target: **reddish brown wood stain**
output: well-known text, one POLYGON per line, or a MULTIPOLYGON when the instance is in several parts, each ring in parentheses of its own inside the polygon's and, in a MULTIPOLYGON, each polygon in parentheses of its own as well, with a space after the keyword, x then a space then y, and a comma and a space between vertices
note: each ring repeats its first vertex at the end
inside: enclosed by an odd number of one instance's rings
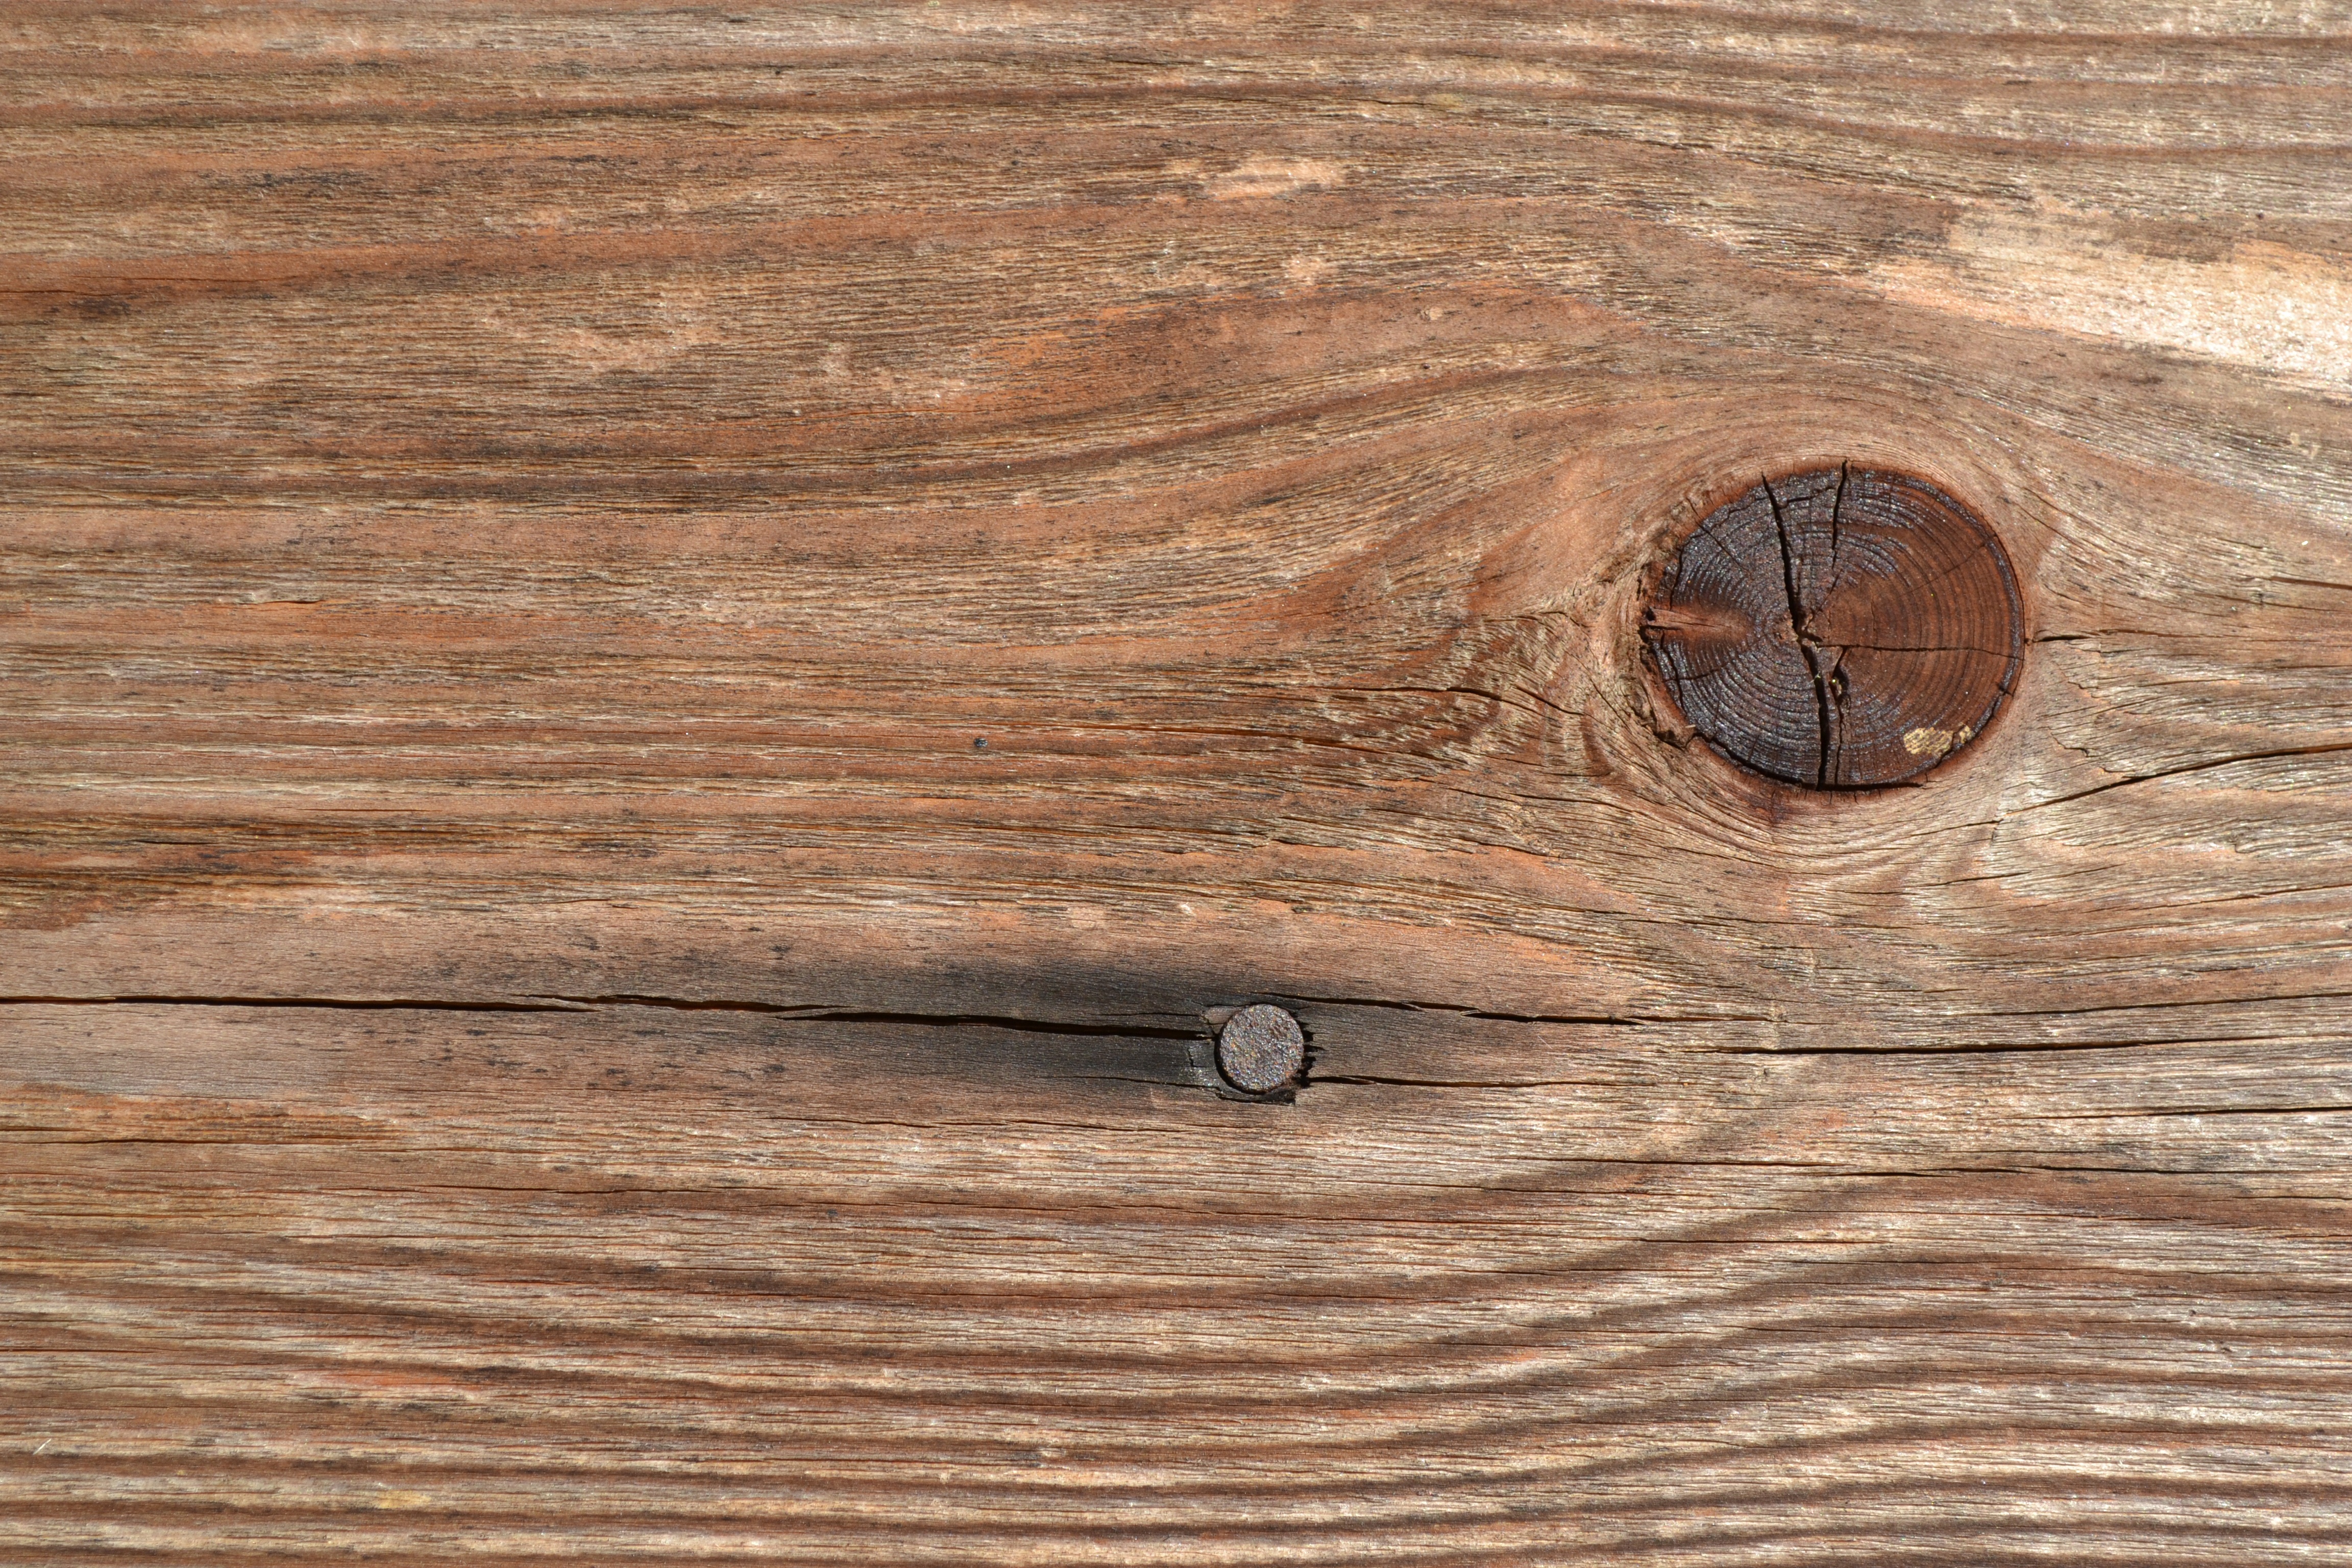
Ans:
MULTIPOLYGON (((2149 0, 1138 5, 50 1, 0 37, 0 1563, 35 1568, 761 1564, 1006 1568, 2053 1568, 2352 1564, 2352 392, 2342 377, 2347 51, 2326 5, 2149 0), (1641 632, 1655 571, 1727 494, 1841 464, 1930 477, 2000 531, 2033 638, 1991 727, 1904 789, 1817 791, 1725 763, 1665 697, 1641 632), (1314 1047, 1304 1079, 1255 1100, 1220 1087, 1215 1025, 1254 1001, 1294 1014, 1314 1047)), ((1801 638, 1776 766, 1822 781, 1801 638)), ((1847 676, 1911 597, 1815 617, 1847 676)), ((1773 615, 1726 589, 1685 629, 1773 615)), ((1905 765, 1844 740, 1835 767, 1905 765)))
POLYGON ((2015 574, 1996 535, 1969 510, 1919 479, 1846 465, 1767 479, 1708 516, 1681 549, 1644 623, 1654 658, 1693 728, 1720 751, 1767 775, 1826 790, 1896 784, 1925 772, 1984 732, 2017 678, 2024 640, 2015 574))

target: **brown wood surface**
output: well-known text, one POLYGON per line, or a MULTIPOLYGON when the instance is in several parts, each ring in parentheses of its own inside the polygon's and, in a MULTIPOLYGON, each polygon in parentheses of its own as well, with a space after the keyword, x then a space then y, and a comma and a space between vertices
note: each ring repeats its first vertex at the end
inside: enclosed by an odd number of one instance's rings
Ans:
POLYGON ((946 2, 736 11, 603 3, 172 6, 59 2, 0 14, 0 1563, 2352 1564, 2352 10, 2248 0, 1046 8, 946 2), (1822 793, 1746 773, 1690 734, 1643 651, 1642 612, 1690 529, 1767 475, 1847 466, 1916 474, 1984 518, 2013 561, 2027 638, 2014 691, 1984 734, 1905 788, 1822 793), (1298 1015, 1313 1055, 1290 1104, 1220 1096, 1209 1039, 1228 1009, 1267 1000, 1298 1015))

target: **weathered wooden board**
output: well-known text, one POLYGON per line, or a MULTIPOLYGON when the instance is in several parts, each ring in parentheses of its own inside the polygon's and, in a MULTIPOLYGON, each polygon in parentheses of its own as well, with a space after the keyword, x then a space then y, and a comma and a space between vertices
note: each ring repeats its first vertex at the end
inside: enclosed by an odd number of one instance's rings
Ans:
POLYGON ((2352 1563, 2352 11, 2338 4, 1269 5, 1079 12, 961 3, 720 11, 599 3, 9 7, 0 106, 0 1559, 14 1563, 342 1562, 2352 1563), (1699 519, 1772 473, 1852 463, 1917 474, 1982 516, 2013 561, 2026 640, 2013 693, 1983 735, 1904 788, 1822 793, 1746 773, 1691 734, 1643 650, 1652 586, 1699 519), (1266 999, 1300 1016, 1314 1056, 1292 1103, 1221 1097, 1207 1050, 1224 1009, 1266 999))

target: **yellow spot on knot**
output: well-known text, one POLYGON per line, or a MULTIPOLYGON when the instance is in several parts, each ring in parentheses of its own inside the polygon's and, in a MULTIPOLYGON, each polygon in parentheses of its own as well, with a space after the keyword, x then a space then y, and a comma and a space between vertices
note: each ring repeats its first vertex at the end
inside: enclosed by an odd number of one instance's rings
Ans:
POLYGON ((1971 726, 1963 726, 1955 731, 1933 727, 1921 727, 1911 730, 1903 736, 1903 742, 1907 752, 1916 756, 1943 756, 1967 742, 1974 733, 1971 726))

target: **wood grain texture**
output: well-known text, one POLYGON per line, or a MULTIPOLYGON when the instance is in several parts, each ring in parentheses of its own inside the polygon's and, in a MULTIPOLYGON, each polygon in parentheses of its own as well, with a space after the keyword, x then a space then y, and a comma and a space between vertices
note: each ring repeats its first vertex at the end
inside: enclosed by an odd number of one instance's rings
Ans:
POLYGON ((2106 1564, 2352 1563, 2352 13, 2334 4, 1261 5, 1076 10, 961 3, 718 10, 542 0, 436 6, 15 5, 0 13, 0 1561, 32 1564, 329 1563, 2106 1564), (1915 474, 1981 514, 2014 563, 2027 640, 2013 692, 1988 732, 1904 788, 1823 794, 1754 776, 1693 740, 1644 656, 1641 615, 1682 540, 1761 476, 1846 466, 1915 474), (1297 1014, 1310 1065, 1288 1104, 1220 1096, 1213 1028, 1255 1001, 1297 1014))

